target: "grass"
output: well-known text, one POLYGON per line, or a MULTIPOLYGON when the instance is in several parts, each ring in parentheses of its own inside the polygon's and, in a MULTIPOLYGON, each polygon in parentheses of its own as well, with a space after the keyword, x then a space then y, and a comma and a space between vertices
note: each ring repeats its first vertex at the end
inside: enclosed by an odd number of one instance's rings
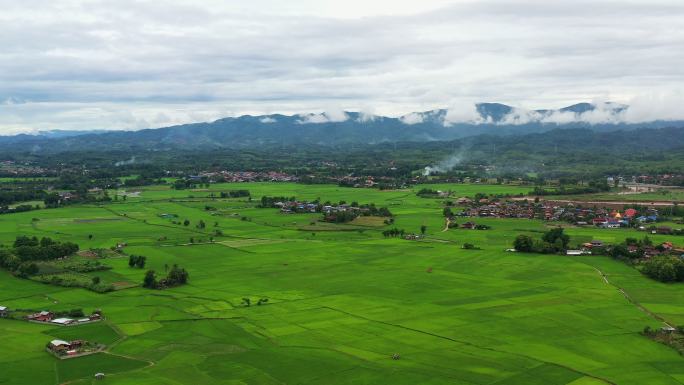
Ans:
MULTIPOLYGON (((605 257, 574 257, 505 253, 517 234, 526 233, 536 237, 549 225, 538 220, 476 219, 493 228, 486 231, 451 229, 443 233, 442 200, 415 197, 416 190, 382 191, 322 185, 249 183, 211 185, 209 191, 174 191, 165 186, 140 187, 140 196, 102 206, 78 206, 0 216, 0 243, 9 244, 17 234, 47 236, 80 244, 82 248, 107 248, 118 242, 127 242, 126 252, 148 256, 146 269, 129 268, 127 258, 106 258, 113 270, 95 273, 107 281, 141 282, 147 267, 163 275, 168 265, 177 264, 190 271, 190 284, 161 292, 136 287, 104 294, 41 284, 0 272, 0 305, 14 308, 103 310, 108 321, 63 329, 11 320, 0 320, 4 346, 0 358, 0 383, 90 384, 95 371, 106 372, 108 384, 280 384, 287 383, 310 384, 542 384, 546 385, 649 384, 678 384, 684 382, 684 359, 675 351, 638 334, 647 325, 656 328, 663 324, 626 299, 617 287, 623 288, 635 302, 675 324, 684 324, 684 285, 666 285, 649 280, 630 267, 605 257), (216 199, 209 195, 240 188, 250 190, 256 202, 262 195, 367 203, 390 207, 397 219, 392 226, 376 221, 338 225, 317 222, 319 214, 279 214, 276 209, 259 209, 246 198, 216 199), (82 338, 109 344, 108 352, 59 362, 42 350, 51 338, 82 338), (380 232, 393 227, 419 233, 421 224, 427 226, 427 238, 418 242, 384 238, 380 232), (464 242, 474 244, 482 250, 461 250, 464 242), (225 234, 208 242, 216 228, 225 234), (204 210, 205 204, 216 208, 219 216, 204 210), (176 213, 176 219, 160 218, 161 213, 176 213), (251 298, 252 307, 241 306, 242 298, 251 298), (195 227, 200 219, 207 223, 205 230, 195 227), (269 298, 268 304, 256 306, 259 298, 269 298), (171 223, 189 219, 189 227, 171 223), (190 237, 203 243, 188 245, 190 237), (598 271, 608 276, 608 285, 598 271)), ((574 242, 595 239, 612 242, 644 234, 623 229, 567 228, 574 242)), ((470 196, 478 192, 499 194, 527 192, 524 187, 474 185, 426 186, 454 192, 454 196, 470 196)), ((666 236, 653 236, 654 241, 666 241, 666 236)))

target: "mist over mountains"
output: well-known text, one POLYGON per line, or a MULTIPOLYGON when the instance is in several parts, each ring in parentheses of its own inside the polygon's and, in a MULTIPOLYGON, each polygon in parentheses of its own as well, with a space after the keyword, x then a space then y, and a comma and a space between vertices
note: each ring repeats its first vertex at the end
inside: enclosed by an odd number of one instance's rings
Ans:
POLYGON ((509 136, 543 132, 559 129, 584 128, 599 132, 645 128, 684 127, 684 121, 641 121, 631 113, 628 105, 609 103, 581 103, 556 110, 525 110, 498 103, 481 103, 455 109, 441 109, 407 114, 400 117, 390 117, 345 111, 290 115, 274 114, 270 115, 230 117, 217 120, 213 122, 188 124, 162 128, 136 131, 56 131, 42 132, 36 135, 21 135, 0 137, 0 148, 9 152, 24 151, 55 153, 67 151, 96 150, 149 150, 247 148, 268 145, 295 145, 300 144, 330 146, 392 142, 421 142, 450 140, 479 135, 509 136))

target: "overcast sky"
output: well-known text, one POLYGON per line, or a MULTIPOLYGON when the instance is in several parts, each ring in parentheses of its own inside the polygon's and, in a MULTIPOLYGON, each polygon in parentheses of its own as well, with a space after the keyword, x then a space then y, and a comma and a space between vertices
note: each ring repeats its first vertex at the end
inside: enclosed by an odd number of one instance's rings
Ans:
POLYGON ((582 101, 615 101, 633 105, 641 118, 684 119, 684 0, 642 0, 638 1, 580 0, 305 0, 193 1, 0 0, 0 134, 56 129, 135 129, 209 120, 241 114, 292 113, 351 110, 396 116, 411 112, 446 107, 455 110, 476 102, 502 102, 522 108, 555 108, 582 101))

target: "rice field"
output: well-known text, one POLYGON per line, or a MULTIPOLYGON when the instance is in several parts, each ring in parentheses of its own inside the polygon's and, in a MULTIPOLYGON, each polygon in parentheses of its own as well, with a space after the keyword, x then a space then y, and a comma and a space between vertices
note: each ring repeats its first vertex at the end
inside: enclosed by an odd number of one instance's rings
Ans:
MULTIPOLYGON (((535 220, 483 219, 475 221, 492 227, 491 231, 444 229, 443 200, 419 198, 414 193, 426 185, 399 191, 342 188, 336 186, 275 183, 216 184, 203 191, 171 190, 165 186, 140 187, 137 194, 103 206, 85 205, 0 216, 0 244, 10 244, 18 234, 45 236, 78 243, 82 249, 108 247, 126 242, 125 253, 148 256, 146 269, 129 268, 127 257, 100 260, 112 267, 102 279, 140 283, 148 267, 162 274, 175 263, 189 270, 189 285, 156 292, 135 286, 103 294, 77 288, 58 287, 16 278, 0 270, 0 305, 13 309, 102 310, 107 319, 99 323, 63 328, 0 318, 0 384, 92 384, 94 373, 105 372, 107 384, 404 384, 523 385, 684 384, 684 360, 676 351, 639 335, 644 326, 659 327, 663 324, 626 299, 622 289, 636 302, 674 325, 684 324, 684 286, 655 283, 626 265, 604 257, 572 257, 505 252, 519 233, 538 236, 549 224, 535 220), (386 206, 397 216, 393 226, 371 220, 342 225, 319 223, 320 214, 281 214, 276 210, 255 207, 262 195, 367 203, 386 206), (107 352, 61 361, 44 352, 45 343, 54 338, 81 338, 106 343, 107 352), (426 238, 417 242, 383 237, 382 231, 394 227, 417 233, 426 225, 426 238), (253 198, 217 199, 221 191, 249 189, 253 198), (464 242, 475 244, 480 250, 462 250, 464 242), (203 229, 196 227, 201 219, 207 226, 203 229), (251 299, 252 306, 245 306, 243 298, 251 299), (268 303, 256 305, 264 297, 268 303)), ((594 239, 612 242, 640 235, 632 230, 568 228, 573 243, 594 239)), ((459 197, 481 193, 516 194, 528 192, 521 186, 447 185, 436 187, 459 197)), ((654 241, 665 241, 665 236, 654 236, 654 241)))

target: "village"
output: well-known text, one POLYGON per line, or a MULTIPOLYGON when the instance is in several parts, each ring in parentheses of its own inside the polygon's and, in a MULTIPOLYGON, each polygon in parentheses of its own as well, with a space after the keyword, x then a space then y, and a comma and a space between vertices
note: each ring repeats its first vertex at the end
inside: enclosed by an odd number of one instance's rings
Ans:
POLYGON ((485 198, 475 200, 465 197, 457 199, 456 204, 466 207, 457 215, 468 217, 516 218, 531 219, 537 219, 549 221, 562 221, 579 226, 587 226, 591 225, 602 228, 617 228, 632 227, 655 234, 666 234, 683 235, 682 229, 675 229, 669 226, 656 225, 661 219, 658 209, 650 207, 628 208, 621 211, 615 208, 601 207, 584 207, 570 203, 557 202, 549 200, 536 202, 528 200, 492 200, 485 198))
POLYGON ((366 204, 360 204, 356 202, 347 203, 345 200, 338 203, 333 203, 329 201, 322 203, 319 201, 300 201, 292 197, 273 197, 263 196, 259 207, 264 208, 277 208, 281 214, 321 213, 323 214, 325 221, 332 222, 336 222, 338 218, 343 218, 352 219, 357 216, 370 216, 391 217, 392 215, 386 207, 376 207, 374 203, 366 204))

